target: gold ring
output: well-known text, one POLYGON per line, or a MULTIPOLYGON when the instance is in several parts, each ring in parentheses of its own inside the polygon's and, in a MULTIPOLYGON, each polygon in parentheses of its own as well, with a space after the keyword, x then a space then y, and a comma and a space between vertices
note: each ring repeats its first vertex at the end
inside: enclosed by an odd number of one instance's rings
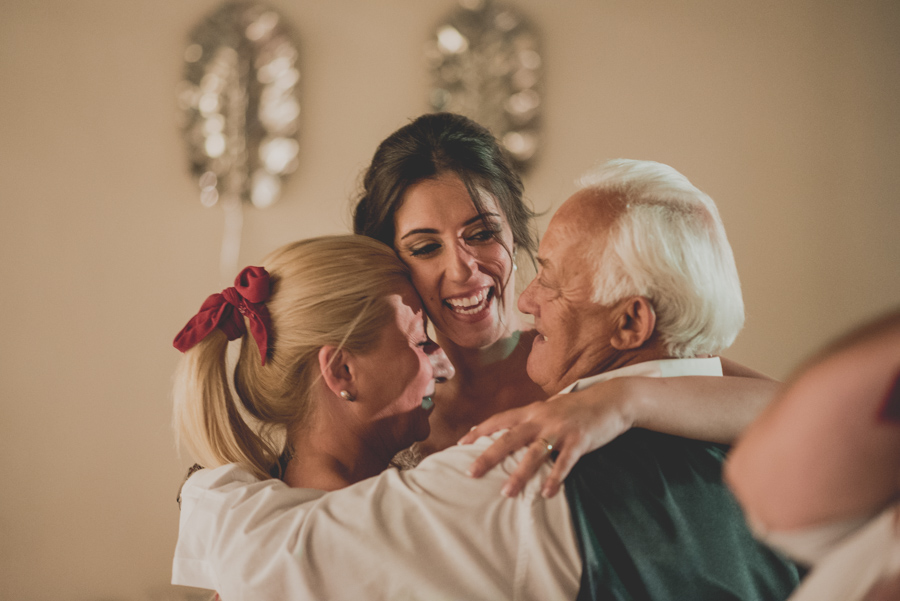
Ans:
POLYGON ((554 448, 554 444, 543 438, 537 438, 536 442, 539 442, 545 447, 548 454, 552 452, 554 448))

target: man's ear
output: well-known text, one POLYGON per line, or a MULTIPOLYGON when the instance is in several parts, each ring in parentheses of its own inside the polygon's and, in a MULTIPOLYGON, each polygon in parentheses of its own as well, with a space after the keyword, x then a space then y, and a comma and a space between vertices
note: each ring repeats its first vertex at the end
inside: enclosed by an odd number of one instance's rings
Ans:
POLYGON ((352 355, 345 350, 329 345, 325 345, 319 350, 318 359, 323 382, 335 395, 340 396, 344 390, 353 398, 357 397, 356 382, 353 376, 355 370, 351 367, 352 355))
POLYGON ((611 335, 611 345, 618 350, 632 350, 640 348, 652 336, 655 329, 655 311, 647 298, 640 296, 636 296, 624 300, 618 303, 618 309, 614 324, 615 328, 611 335))

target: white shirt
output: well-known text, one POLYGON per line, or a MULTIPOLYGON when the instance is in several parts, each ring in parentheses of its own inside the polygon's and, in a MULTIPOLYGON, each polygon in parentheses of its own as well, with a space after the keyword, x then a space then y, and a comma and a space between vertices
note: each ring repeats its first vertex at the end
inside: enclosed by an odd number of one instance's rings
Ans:
MULTIPOLYGON (((550 464, 545 464, 517 498, 508 499, 499 492, 526 449, 521 449, 478 480, 464 472, 493 440, 485 437, 473 444, 453 447, 425 458, 415 470, 387 472, 334 492, 291 488, 277 479, 260 481, 237 465, 196 472, 183 487, 179 535, 173 565, 172 583, 217 590, 224 601, 306 599, 421 599, 426 600, 575 599, 580 581, 581 561, 564 492, 545 500, 540 494, 541 484, 549 474, 550 464)), ((577 387, 622 375, 678 376, 683 375, 710 375, 721 368, 718 358, 651 361, 576 382, 577 387)))
POLYGON ((655 377, 706 376, 723 376, 720 358, 716 357, 710 358, 699 358, 667 359, 642 362, 581 379, 563 389, 560 394, 578 391, 607 380, 618 377, 632 376, 655 377))
POLYGON ((804 563, 813 565, 813 569, 788 601, 859 601, 865 599, 872 588, 882 579, 896 578, 900 571, 900 503, 895 503, 874 516, 864 516, 788 531, 765 531, 758 527, 754 529, 763 541, 804 563))

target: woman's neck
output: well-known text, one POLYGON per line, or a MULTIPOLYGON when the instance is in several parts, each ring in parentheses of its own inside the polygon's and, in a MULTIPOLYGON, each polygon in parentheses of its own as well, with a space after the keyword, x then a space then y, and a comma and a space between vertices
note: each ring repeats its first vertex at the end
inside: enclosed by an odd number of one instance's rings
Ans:
POLYGON ((532 329, 522 329, 488 347, 476 349, 461 348, 437 334, 439 342, 456 369, 456 375, 449 381, 436 387, 435 409, 430 418, 431 434, 428 439, 417 446, 424 456, 452 445, 473 426, 502 411, 545 399, 543 391, 528 378, 526 368, 527 360, 535 333, 532 329))
POLYGON ((332 415, 311 419, 308 427, 290 434, 291 457, 286 467, 283 479, 290 487, 311 488, 328 491, 339 489, 380 473, 387 467, 396 450, 380 450, 371 442, 371 437, 350 422, 332 415))

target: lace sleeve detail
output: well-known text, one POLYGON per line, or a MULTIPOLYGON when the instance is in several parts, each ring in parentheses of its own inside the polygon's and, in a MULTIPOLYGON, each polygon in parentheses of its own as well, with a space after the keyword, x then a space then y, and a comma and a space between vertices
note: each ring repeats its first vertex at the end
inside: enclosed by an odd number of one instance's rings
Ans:
POLYGON ((408 470, 417 466, 424 457, 420 451, 417 444, 413 444, 413 445, 401 451, 394 456, 389 465, 391 467, 401 470, 408 470))
POLYGON ((191 476, 196 472, 205 468, 200 465, 195 463, 189 468, 185 477, 179 489, 178 494, 176 500, 180 510, 181 502, 181 492, 184 485, 191 476))

